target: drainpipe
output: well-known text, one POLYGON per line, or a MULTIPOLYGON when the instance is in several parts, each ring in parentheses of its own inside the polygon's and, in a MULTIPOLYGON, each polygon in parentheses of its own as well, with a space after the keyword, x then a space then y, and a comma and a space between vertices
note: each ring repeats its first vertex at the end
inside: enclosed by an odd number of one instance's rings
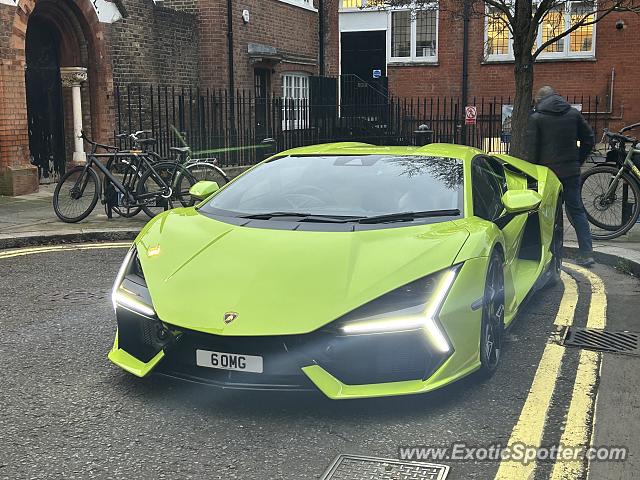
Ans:
POLYGON ((467 128, 466 123, 464 120, 464 109, 467 105, 468 101, 468 68, 469 46, 469 32, 470 16, 471 12, 470 7, 470 0, 464 0, 463 11, 463 41, 462 64, 462 102, 461 109, 462 107, 461 140, 462 145, 467 143, 467 128))
POLYGON ((325 31, 325 19, 324 4, 324 0, 318 0, 319 20, 319 27, 318 31, 319 37, 319 76, 325 76, 325 47, 324 43, 325 31))
POLYGON ((235 124, 235 80, 234 57, 233 25, 233 0, 227 0, 227 32, 228 54, 228 74, 229 96, 229 119, 231 127, 232 138, 235 140, 236 127, 235 124))

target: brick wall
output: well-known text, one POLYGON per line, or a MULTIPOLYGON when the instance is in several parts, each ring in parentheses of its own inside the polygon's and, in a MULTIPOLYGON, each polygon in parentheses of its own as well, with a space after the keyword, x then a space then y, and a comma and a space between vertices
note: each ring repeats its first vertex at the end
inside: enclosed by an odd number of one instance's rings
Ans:
POLYGON ((182 0, 173 0, 162 2, 157 5, 151 0, 122 0, 128 12, 128 17, 108 26, 109 45, 113 68, 114 85, 167 83, 173 85, 194 85, 198 83, 198 28, 194 12, 194 1, 182 0))
MULTIPOLYGON (((235 82, 238 89, 252 89, 254 82, 254 67, 261 67, 272 69, 271 89, 275 92, 279 92, 281 87, 280 74, 289 71, 303 71, 317 75, 318 43, 318 13, 285 3, 278 0, 233 0, 234 54, 235 82), (256 43, 276 48, 281 61, 254 64, 248 54, 248 43, 256 43), (250 23, 243 23, 242 13, 245 9, 250 11, 250 23)), ((205 87, 224 88, 228 86, 227 52, 227 0, 199 0, 198 15, 200 35, 200 61, 201 85, 205 87)))
POLYGON ((340 37, 338 11, 341 0, 324 0, 325 22, 324 42, 325 50, 325 74, 328 76, 337 76, 339 73, 339 41, 340 37))
MULTIPOLYGON (((615 13, 607 17, 596 25, 596 59, 551 61, 543 60, 536 63, 534 89, 546 84, 551 85, 562 94, 568 96, 598 96, 601 102, 599 110, 606 110, 612 69, 615 69, 612 128, 617 128, 624 124, 640 121, 640 91, 637 87, 637 79, 640 74, 640 64, 632 53, 631 45, 638 45, 640 37, 640 15, 615 13), (625 26, 624 30, 617 30, 614 25, 618 19, 624 19, 625 26)), ((388 66, 388 72, 390 88, 393 94, 400 96, 461 96, 462 20, 443 10, 440 14, 438 55, 438 66, 388 66)), ((513 62, 501 63, 484 62, 484 26, 482 18, 472 20, 470 28, 469 91, 471 100, 474 96, 513 96, 515 89, 513 70, 513 62)))
POLYGON ((0 5, 0 194, 15 195, 37 191, 37 173, 35 168, 30 166, 29 159, 26 101, 24 74, 25 59, 23 46, 26 33, 26 20, 33 6, 26 2, 19 7, 0 5))

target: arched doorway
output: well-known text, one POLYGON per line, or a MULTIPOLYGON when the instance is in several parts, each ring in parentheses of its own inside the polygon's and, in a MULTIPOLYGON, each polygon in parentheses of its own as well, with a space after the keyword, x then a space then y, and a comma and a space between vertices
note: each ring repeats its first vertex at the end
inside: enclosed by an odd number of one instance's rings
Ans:
POLYGON ((31 162, 38 167, 38 174, 41 179, 47 179, 52 175, 64 173, 66 160, 64 123, 63 96, 60 75, 60 34, 53 24, 41 16, 34 14, 29 20, 25 44, 26 63, 25 78, 26 85, 29 146, 31 154, 31 162))
MULTIPOLYGON (((83 130, 91 137, 94 120, 93 110, 96 92, 91 78, 69 84, 69 75, 61 72, 80 67, 85 68, 96 62, 95 38, 99 33, 100 23, 88 20, 86 8, 92 8, 87 0, 38 0, 28 19, 25 43, 27 112, 30 154, 32 163, 38 167, 41 183, 47 183, 47 177, 62 174, 69 161, 82 161, 82 141, 78 142, 74 130, 74 111, 72 89, 77 87, 80 91, 80 101, 83 130)), ((96 116, 103 116, 103 112, 96 111, 96 116)))

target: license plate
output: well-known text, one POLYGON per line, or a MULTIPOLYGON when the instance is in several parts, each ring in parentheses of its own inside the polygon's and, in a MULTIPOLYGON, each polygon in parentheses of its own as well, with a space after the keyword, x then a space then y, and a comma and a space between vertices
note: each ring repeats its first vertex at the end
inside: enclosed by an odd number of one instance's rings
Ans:
POLYGON ((263 357, 259 356, 246 355, 211 351, 196 349, 196 362, 197 366, 219 369, 257 373, 263 373, 263 357))

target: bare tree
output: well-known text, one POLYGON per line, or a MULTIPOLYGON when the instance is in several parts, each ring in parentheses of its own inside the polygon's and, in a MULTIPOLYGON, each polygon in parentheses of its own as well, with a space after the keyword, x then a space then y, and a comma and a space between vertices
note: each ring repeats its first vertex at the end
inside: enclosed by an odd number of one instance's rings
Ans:
POLYGON ((377 5, 386 7, 411 6, 416 9, 436 9, 449 12, 464 19, 465 15, 486 18, 499 30, 500 25, 509 32, 513 45, 515 92, 512 122, 512 140, 510 151, 513 155, 523 156, 525 131, 532 102, 534 75, 534 64, 537 57, 548 48, 580 28, 595 24, 614 12, 629 12, 640 13, 640 0, 584 0, 580 1, 538 0, 440 0, 439 2, 431 0, 377 0, 377 5), (571 12, 571 21, 568 25, 559 21, 540 45, 537 41, 539 28, 553 15, 565 11, 571 12), (572 6, 580 4, 580 9, 572 9, 572 6))

